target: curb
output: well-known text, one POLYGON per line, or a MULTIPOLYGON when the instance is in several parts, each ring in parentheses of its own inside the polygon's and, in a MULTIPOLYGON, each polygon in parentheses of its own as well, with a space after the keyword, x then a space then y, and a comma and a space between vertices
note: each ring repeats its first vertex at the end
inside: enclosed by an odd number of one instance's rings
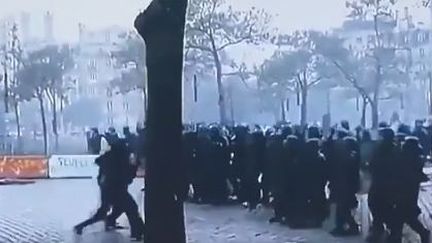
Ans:
POLYGON ((0 186, 3 185, 23 185, 32 184, 36 182, 33 180, 29 180, 13 179, 1 179, 0 182, 0 186))

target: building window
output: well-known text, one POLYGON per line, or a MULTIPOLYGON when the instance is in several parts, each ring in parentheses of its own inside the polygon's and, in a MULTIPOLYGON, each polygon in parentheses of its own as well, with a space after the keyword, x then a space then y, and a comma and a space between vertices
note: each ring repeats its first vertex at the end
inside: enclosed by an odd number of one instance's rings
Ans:
POLYGON ((362 43, 362 37, 357 37, 356 40, 357 43, 362 43))
POLYGON ((95 81, 97 80, 97 73, 93 71, 91 71, 90 76, 90 80, 95 81))
POLYGON ((409 40, 409 39, 408 35, 404 35, 403 39, 403 43, 406 44, 408 44, 409 40))
POLYGON ((112 117, 108 117, 107 121, 109 125, 113 125, 114 123, 113 118, 112 117))
POLYGON ((123 103, 123 107, 124 111, 129 111, 129 105, 127 101, 126 101, 124 102, 123 103))
POLYGON ((107 110, 108 112, 112 112, 113 108, 113 106, 112 101, 107 101, 107 110))
POLYGON ((420 48, 419 50, 420 54, 420 57, 424 57, 425 56, 425 52, 424 48, 420 48))
POLYGON ((90 60, 89 64, 89 68, 92 69, 96 69, 97 65, 96 59, 91 59, 93 60, 90 60))
POLYGON ((95 87, 90 87, 89 90, 89 94, 90 96, 94 96, 96 93, 95 87))
POLYGON ((425 33, 418 33, 417 38, 418 42, 420 43, 424 43, 426 38, 425 35, 425 33))
POLYGON ((420 71, 425 71, 426 70, 426 66, 423 62, 420 66, 420 71))
POLYGON ((108 87, 106 93, 107 97, 112 97, 112 90, 109 88, 108 87))

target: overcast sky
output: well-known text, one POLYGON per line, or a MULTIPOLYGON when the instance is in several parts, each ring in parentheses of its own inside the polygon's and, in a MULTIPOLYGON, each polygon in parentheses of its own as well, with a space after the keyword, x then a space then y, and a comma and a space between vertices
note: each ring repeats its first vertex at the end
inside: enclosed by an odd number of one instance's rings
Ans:
MULTIPOLYGON (((23 11, 31 13, 32 17, 32 34, 41 35, 42 31, 42 14, 48 10, 54 12, 55 30, 55 34, 56 38, 62 40, 77 39, 77 23, 81 22, 86 24, 90 29, 94 29, 106 27, 112 25, 117 25, 132 28, 133 20, 137 13, 148 5, 149 0, 0 0, 0 19, 11 14, 18 14, 23 11)), ((322 30, 340 26, 347 13, 345 6, 345 0, 226 0, 236 7, 245 9, 251 6, 255 6, 266 9, 270 13, 277 15, 274 20, 274 24, 282 31, 289 31, 297 29, 317 29, 322 30)), ((411 10, 418 16, 425 16, 425 10, 411 10)), ((406 5, 414 6, 414 1, 420 0, 401 0, 406 5)))

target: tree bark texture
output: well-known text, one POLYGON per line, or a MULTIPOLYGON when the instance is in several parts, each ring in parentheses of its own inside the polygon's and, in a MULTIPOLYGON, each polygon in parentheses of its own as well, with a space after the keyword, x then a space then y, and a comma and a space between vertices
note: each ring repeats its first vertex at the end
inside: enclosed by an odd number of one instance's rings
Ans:
POLYGON ((146 61, 148 73, 148 96, 146 124, 148 147, 147 161, 145 167, 146 172, 145 183, 145 230, 144 243, 186 243, 183 202, 187 194, 184 167, 181 160, 182 134, 182 82, 184 35, 185 19, 187 4, 187 0, 153 0, 147 9, 136 18, 135 27, 146 42, 146 61))

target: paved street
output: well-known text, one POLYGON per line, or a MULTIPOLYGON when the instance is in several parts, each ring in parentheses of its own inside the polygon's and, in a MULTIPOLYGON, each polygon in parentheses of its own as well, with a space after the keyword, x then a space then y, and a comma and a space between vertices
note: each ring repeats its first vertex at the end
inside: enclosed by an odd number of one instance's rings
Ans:
MULTIPOLYGON (((33 184, 24 185, 0 186, 0 243, 58 243, 62 242, 71 243, 129 243, 128 231, 107 233, 103 231, 103 224, 98 224, 87 229, 82 237, 74 236, 72 232, 73 225, 90 216, 95 210, 99 202, 98 196, 99 192, 95 180, 85 179, 77 180, 45 180, 37 181, 33 184)), ((332 227, 330 222, 326 222, 324 229, 316 230, 292 230, 286 227, 268 224, 268 220, 271 216, 271 211, 262 208, 252 213, 248 212, 239 206, 217 207, 206 205, 196 205, 186 204, 186 219, 189 243, 289 243, 300 242, 323 243, 357 243, 362 242, 361 237, 338 239, 333 238, 327 233, 332 227)), ((427 182, 424 186, 420 196, 420 204, 423 210, 422 220, 432 229, 432 184, 427 182)), ((132 186, 130 190, 142 207, 142 192, 139 192, 143 181, 137 180, 132 186)), ((122 225, 127 225, 127 221, 124 217, 119 220, 122 225)), ((432 174, 432 169, 427 173, 432 174)))
MULTIPOLYGON (((120 243, 129 242, 127 231, 116 233, 106 233, 102 231, 103 224, 98 224, 91 227, 80 237, 74 236, 71 231, 73 225, 91 215, 98 205, 98 189, 94 181, 84 179, 80 180, 46 180, 38 181, 34 184, 11 186, 0 186, 0 243, 28 243, 39 242, 50 243, 65 242, 96 243, 101 242, 120 243)), ((222 207, 187 205, 186 208, 188 235, 189 242, 194 243, 255 243, 307 242, 334 243, 341 242, 348 243, 361 242, 359 238, 337 240, 329 236, 324 230, 294 231, 284 227, 267 223, 272 212, 262 209, 254 213, 249 213, 238 206, 222 207)), ((141 185, 138 181, 132 186, 131 191, 137 199, 140 194, 139 189, 141 185)), ((120 224, 127 224, 126 218, 120 218, 120 224)))
MULTIPOLYGON (((73 225, 91 215, 98 206, 98 188, 93 180, 83 179, 79 180, 47 180, 37 181, 33 184, 10 186, 0 186, 0 243, 58 243, 62 242, 71 243, 130 243, 127 231, 107 233, 103 231, 103 224, 98 224, 87 229, 82 237, 74 236, 71 230, 73 225)), ((323 243, 357 243, 364 242, 361 237, 338 239, 332 237, 326 232, 331 229, 330 222, 326 222, 324 229, 314 230, 292 230, 286 227, 268 224, 268 220, 271 216, 271 211, 262 208, 252 213, 246 211, 239 206, 217 207, 206 205, 195 205, 187 204, 186 209, 186 218, 189 243, 295 243, 300 242, 323 243)), ((424 217, 430 220, 432 193, 428 190, 421 193, 421 204, 425 212, 424 217)), ((132 194, 142 203, 140 188, 143 183, 136 181, 131 189, 132 194)), ((127 225, 127 221, 124 217, 119 220, 122 225, 127 225)))

